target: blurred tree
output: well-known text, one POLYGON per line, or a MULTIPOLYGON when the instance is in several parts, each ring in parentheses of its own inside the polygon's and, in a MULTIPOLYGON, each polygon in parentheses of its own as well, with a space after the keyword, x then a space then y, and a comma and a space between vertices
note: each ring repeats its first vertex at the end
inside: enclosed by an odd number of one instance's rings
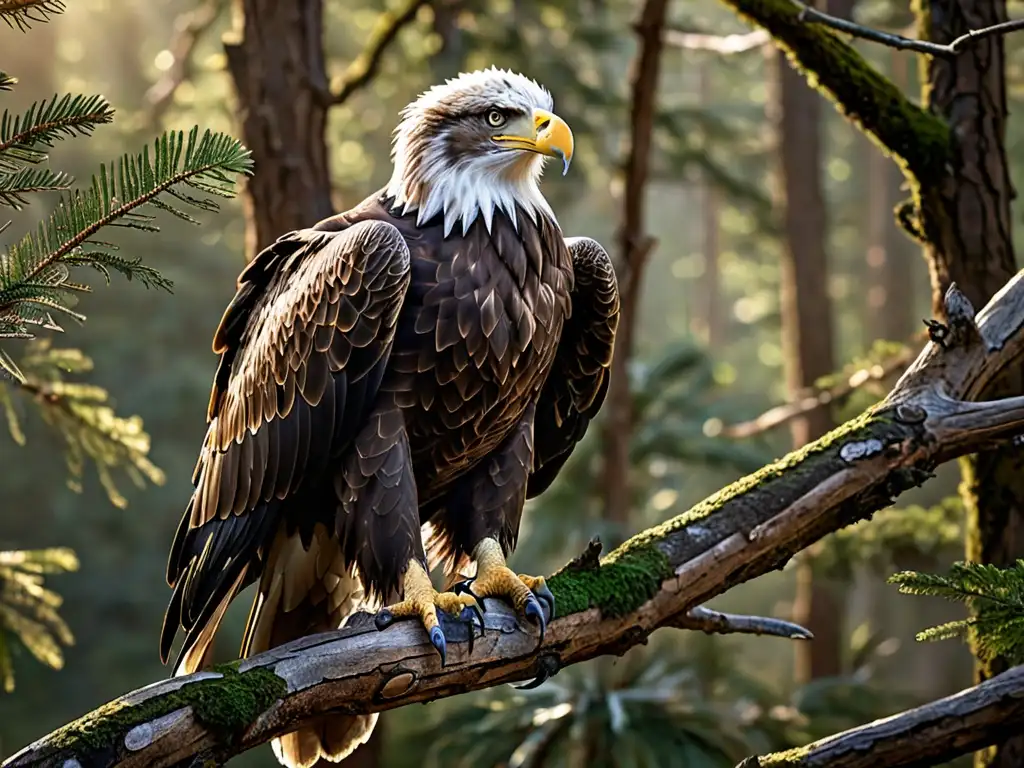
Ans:
MULTIPOLYGON (((102 167, 89 186, 64 196, 51 216, 0 255, 0 338, 22 343, 23 353, 17 361, 3 348, 0 354, 0 411, 4 412, 10 434, 17 444, 25 441, 16 400, 33 405, 62 441, 73 488, 91 461, 111 501, 121 507, 126 503, 115 483, 113 473, 121 470, 138 485, 163 482, 162 472, 148 459, 149 439, 138 417, 121 418, 110 408, 108 393, 103 388, 66 380, 64 375, 91 371, 91 361, 76 350, 52 349, 47 340, 35 339, 41 331, 63 331, 57 320, 83 321, 85 316, 73 309, 78 295, 89 291, 89 286, 76 280, 84 266, 96 270, 109 281, 111 270, 149 286, 170 289, 172 283, 153 268, 116 254, 116 246, 97 238, 99 231, 115 225, 156 232, 150 210, 159 209, 192 222, 184 206, 215 211, 211 196, 231 196, 231 175, 249 170, 247 152, 230 137, 207 133, 201 137, 197 129, 188 134, 165 134, 148 150, 102 167)), ((47 167, 48 151, 57 140, 90 135, 95 128, 112 120, 113 111, 103 98, 66 95, 38 102, 18 116, 5 110, 0 121, 0 205, 20 210, 34 193, 72 190, 72 177, 47 167)), ((43 585, 44 574, 78 569, 77 557, 68 549, 0 552, 0 680, 5 691, 14 690, 11 637, 16 638, 39 660, 57 669, 64 663, 60 646, 73 642, 71 631, 57 613, 62 599, 43 585)), ((25 30, 64 9, 57 0, 23 1, 0 5, 0 19, 25 30)), ((18 80, 0 71, 0 91, 10 91, 18 80)), ((44 84, 48 87, 49 68, 44 68, 44 84)))
MULTIPOLYGON (((769 55, 773 63, 771 74, 774 94, 769 100, 770 118, 776 129, 778 145, 778 176, 775 187, 776 203, 784 235, 781 264, 780 302, 782 311, 782 339, 787 387, 791 397, 797 397, 803 390, 834 370, 833 326, 826 252, 826 208, 822 179, 821 102, 820 97, 790 65, 784 52, 772 50, 769 55)), ((815 578, 810 564, 800 562, 797 573, 797 589, 793 610, 794 620, 814 633, 814 640, 796 644, 796 679, 803 684, 815 678, 837 676, 841 670, 842 604, 838 586, 815 578)), ((797 448, 820 437, 835 426, 828 404, 821 404, 790 423, 793 446, 797 448)))
MULTIPOLYGON (((936 317, 944 317, 943 295, 954 281, 977 308, 983 306, 1017 271, 1012 235, 1011 202, 1015 194, 1009 174, 1006 146, 1007 91, 1003 37, 993 35, 956 57, 927 57, 924 63, 923 100, 930 110, 949 122, 954 149, 953 172, 947 183, 927 190, 921 222, 933 284, 933 309, 936 317)), ((966 559, 973 562, 1008 567, 1024 554, 1024 454, 1012 445, 961 459, 962 494, 967 515, 966 559)), ((1000 23, 1007 19, 1007 0, 917 0, 919 37, 940 43, 949 42, 972 29, 1000 23)), ((979 753, 975 765, 1007 768, 1024 764, 1024 735, 979 753)), ((990 398, 1024 394, 1024 371, 1016 367, 982 397, 990 398)), ((985 656, 978 647, 977 680, 984 680, 1007 668, 1008 661, 998 656, 985 656)))

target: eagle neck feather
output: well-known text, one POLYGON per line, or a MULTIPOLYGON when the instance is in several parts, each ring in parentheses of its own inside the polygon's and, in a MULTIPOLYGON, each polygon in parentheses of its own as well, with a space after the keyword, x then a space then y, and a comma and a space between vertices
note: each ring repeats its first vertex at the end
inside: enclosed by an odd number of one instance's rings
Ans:
POLYGON ((488 232, 490 232, 496 211, 504 212, 515 228, 519 227, 517 210, 524 212, 536 223, 539 215, 555 220, 554 214, 538 186, 543 164, 539 155, 525 158, 526 168, 515 174, 510 174, 506 159, 499 155, 491 158, 477 157, 470 162, 453 164, 440 152, 421 146, 418 152, 399 136, 394 149, 394 172, 385 192, 401 215, 415 212, 420 226, 442 212, 444 217, 444 236, 448 237, 459 223, 464 236, 478 216, 482 217, 488 232))

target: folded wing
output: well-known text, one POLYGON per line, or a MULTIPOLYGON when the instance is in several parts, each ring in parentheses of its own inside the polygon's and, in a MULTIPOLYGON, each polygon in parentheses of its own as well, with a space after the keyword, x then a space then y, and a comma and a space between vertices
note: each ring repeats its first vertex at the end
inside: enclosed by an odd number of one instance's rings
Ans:
POLYGON ((554 365, 539 399, 534 425, 534 466, 528 482, 527 497, 534 498, 549 487, 596 415, 607 394, 615 334, 619 318, 619 294, 612 262, 604 248, 592 238, 566 238, 566 243, 572 256, 575 280, 571 296, 572 314, 563 328, 554 365))
POLYGON ((289 233, 258 255, 240 276, 236 294, 224 315, 214 338, 214 349, 221 357, 208 409, 209 427, 193 477, 195 488, 172 545, 166 577, 173 590, 161 636, 161 658, 166 660, 179 624, 187 632, 177 666, 184 671, 196 669, 230 600, 259 576, 264 551, 282 521, 308 538, 319 521, 333 532, 335 505, 325 502, 321 480, 331 459, 343 453, 367 418, 387 366, 399 311, 409 283, 409 250, 399 231, 389 223, 373 220, 336 231, 310 229, 289 233))

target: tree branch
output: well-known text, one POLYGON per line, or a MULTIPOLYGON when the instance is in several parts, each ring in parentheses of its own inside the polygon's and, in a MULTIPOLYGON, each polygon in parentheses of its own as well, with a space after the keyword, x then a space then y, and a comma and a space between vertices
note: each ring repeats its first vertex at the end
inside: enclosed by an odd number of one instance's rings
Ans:
POLYGON ((1024 667, 1015 667, 972 688, 885 719, 837 734, 797 749, 746 759, 737 768, 861 768, 920 766, 933 766, 1018 733, 1024 728, 1024 667))
POLYGON ((791 62, 848 118, 897 161, 911 183, 912 192, 916 195, 919 187, 944 178, 951 154, 949 128, 943 120, 916 105, 891 81, 872 67, 856 49, 846 43, 822 24, 808 24, 803 19, 801 8, 791 0, 720 0, 743 18, 769 31, 775 44, 787 52, 791 62))
POLYGON ((858 389, 872 382, 880 382, 903 372, 913 360, 913 355, 909 348, 869 367, 861 368, 849 375, 832 387, 809 390, 795 400, 772 407, 754 419, 723 427, 719 434, 724 437, 736 439, 753 437, 783 425, 825 404, 840 402, 858 389))
POLYGON ((835 17, 797 0, 792 0, 801 10, 801 17, 808 22, 817 23, 858 38, 881 44, 899 50, 909 50, 932 55, 952 57, 958 54, 967 46, 985 38, 1000 35, 1005 35, 1024 29, 1024 19, 1011 20, 980 29, 968 31, 948 44, 940 44, 911 38, 870 28, 842 18, 835 17))
POLYGON ((389 12, 383 13, 378 21, 379 31, 362 54, 351 63, 341 81, 331 89, 328 99, 328 103, 335 106, 343 104, 353 95, 368 84, 375 76, 386 51, 395 41, 400 31, 414 21, 421 7, 429 4, 431 0, 409 0, 403 10, 395 15, 389 12))
POLYGON ((720 54, 730 54, 741 53, 756 49, 770 42, 770 35, 764 30, 757 30, 753 32, 742 34, 718 35, 708 34, 672 29, 666 29, 664 37, 664 43, 670 46, 688 50, 703 51, 708 51, 720 54))
POLYGON ((145 99, 149 107, 146 118, 150 126, 158 125, 172 103, 178 88, 192 76, 194 50, 204 35, 219 17, 224 5, 223 0, 206 0, 201 5, 178 18, 175 24, 175 32, 168 49, 173 57, 172 65, 146 92, 145 99))
POLYGON ((365 614, 358 614, 345 629, 299 640, 228 667, 156 683, 113 702, 27 747, 2 764, 7 768, 34 766, 182 766, 227 759, 326 713, 379 711, 536 677, 544 679, 566 666, 607 654, 621 654, 660 627, 679 625, 693 608, 740 583, 782 566, 792 555, 832 531, 873 514, 905 490, 924 482, 936 465, 1020 432, 1024 425, 1024 397, 982 403, 966 402, 1024 354, 1024 275, 1022 271, 977 315, 954 286, 946 296, 947 327, 941 343, 930 341, 884 402, 828 435, 724 489, 682 515, 635 536, 598 563, 594 547, 548 580, 559 610, 539 648, 533 628, 523 628, 507 607, 489 600, 484 633, 471 642, 467 626, 443 618, 449 640, 448 665, 443 668, 421 625, 403 621, 380 633, 365 614))

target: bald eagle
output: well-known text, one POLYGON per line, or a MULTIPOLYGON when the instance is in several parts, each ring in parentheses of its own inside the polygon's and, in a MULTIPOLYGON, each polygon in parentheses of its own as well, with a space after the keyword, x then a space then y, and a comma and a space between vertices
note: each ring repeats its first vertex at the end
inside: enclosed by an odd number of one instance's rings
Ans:
MULTIPOLYGON (((567 171, 574 149, 572 131, 552 110, 550 92, 522 75, 494 68, 465 74, 430 89, 403 110, 393 143, 393 174, 387 186, 350 210, 281 237, 245 267, 212 342, 219 359, 208 410, 208 429, 193 477, 194 490, 171 546, 166 577, 172 591, 161 634, 161 658, 166 662, 179 625, 186 633, 174 673, 192 673, 208 662, 210 644, 230 602, 245 586, 258 584, 241 647, 243 658, 312 633, 338 628, 356 609, 373 605, 379 629, 405 617, 419 620, 444 661, 445 641, 437 611, 466 618, 484 596, 506 600, 541 630, 555 606, 543 579, 515 574, 504 561, 515 547, 525 501, 548 488, 604 401, 620 306, 615 275, 607 252, 592 238, 565 238, 538 185, 545 158, 556 157, 567 171), (428 573, 443 562, 449 591, 435 591, 428 573)), ((368 738, 377 715, 334 715, 274 740, 275 754, 289 768, 307 768, 320 757, 339 761, 368 738)))

